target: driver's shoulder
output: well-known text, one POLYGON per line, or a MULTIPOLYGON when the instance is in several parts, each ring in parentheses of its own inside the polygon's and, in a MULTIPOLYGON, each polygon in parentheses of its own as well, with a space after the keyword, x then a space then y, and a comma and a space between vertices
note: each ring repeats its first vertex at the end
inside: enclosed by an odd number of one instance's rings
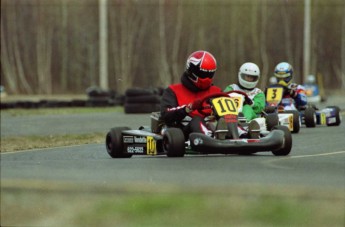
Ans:
POLYGON ((236 84, 229 84, 224 90, 225 92, 235 90, 241 90, 239 86, 236 84))

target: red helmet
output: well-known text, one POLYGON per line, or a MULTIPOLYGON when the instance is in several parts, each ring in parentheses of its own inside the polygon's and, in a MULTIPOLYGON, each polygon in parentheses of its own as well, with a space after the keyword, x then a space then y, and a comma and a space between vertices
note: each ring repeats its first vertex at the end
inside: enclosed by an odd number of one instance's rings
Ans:
POLYGON ((196 51, 189 56, 186 63, 186 71, 188 74, 189 79, 199 88, 203 90, 207 89, 211 86, 213 81, 213 77, 217 68, 217 65, 216 60, 212 54, 206 51, 196 51))

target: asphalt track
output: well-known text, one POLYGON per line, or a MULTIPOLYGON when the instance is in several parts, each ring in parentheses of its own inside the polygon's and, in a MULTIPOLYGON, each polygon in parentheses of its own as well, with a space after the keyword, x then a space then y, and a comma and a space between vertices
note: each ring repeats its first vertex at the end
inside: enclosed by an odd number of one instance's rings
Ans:
MULTIPOLYGON (((313 188, 317 190, 330 189, 345 192, 345 125, 343 121, 340 126, 336 127, 319 126, 315 128, 308 128, 302 127, 299 133, 293 135, 293 147, 290 155, 285 157, 277 157, 268 152, 248 156, 232 155, 187 155, 182 158, 168 158, 164 156, 134 156, 129 159, 112 159, 106 152, 104 144, 96 144, 44 149, 1 154, 1 175, 2 187, 8 185, 9 182, 24 182, 29 184, 34 181, 47 182, 66 182, 78 185, 82 183, 101 186, 144 185, 158 187, 169 185, 180 187, 219 187, 251 185, 266 187, 279 186, 288 188, 301 187, 313 188)), ((121 113, 104 113, 102 114, 63 116, 29 116, 13 119, 8 116, 1 116, 1 136, 36 134, 44 135, 64 133, 80 133, 94 131, 100 131, 106 133, 109 128, 115 126, 129 126, 133 128, 149 124, 149 114, 126 115, 121 113)))

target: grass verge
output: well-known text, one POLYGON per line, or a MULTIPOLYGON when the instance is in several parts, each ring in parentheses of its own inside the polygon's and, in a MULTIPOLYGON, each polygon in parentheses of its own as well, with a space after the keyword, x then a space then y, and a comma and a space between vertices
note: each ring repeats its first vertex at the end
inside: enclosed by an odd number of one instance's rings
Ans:
POLYGON ((41 136, 35 136, 15 137, 11 137, 1 138, 0 152, 2 153, 7 152, 11 152, 23 150, 35 149, 55 147, 75 145, 86 144, 100 143, 104 142, 105 138, 104 133, 92 133, 88 134, 57 135, 41 136))
MULTIPOLYGON (((66 146, 75 145, 96 143, 100 143, 104 142, 105 135, 102 133, 92 133, 88 134, 82 134, 60 135, 39 136, 35 135, 31 136, 11 137, 1 137, 0 152, 10 152, 22 150, 38 149, 43 148, 66 146)), ((27 109, 11 109, 1 110, 1 114, 5 114, 12 117, 32 115, 49 115, 54 114, 58 115, 75 114, 91 113, 108 112, 123 112, 123 107, 119 106, 114 107, 89 107, 57 108, 49 108, 27 109)))
POLYGON ((233 186, 229 187, 202 189, 162 185, 160 187, 144 185, 113 186, 109 187, 79 185, 70 187, 64 184, 60 185, 41 182, 30 188, 27 185, 21 188, 5 181, 2 191, 2 211, 1 224, 12 226, 136 226, 311 226, 315 227, 322 226, 344 226, 344 197, 338 192, 318 191, 316 197, 312 189, 290 188, 291 189, 269 186, 265 187, 233 186))
MULTIPOLYGON (((19 184, 1 180, 1 217, 0 226, 138 226, 257 226, 326 226, 343 227, 345 222, 344 203, 344 193, 314 191, 309 189, 257 187, 253 186, 221 188, 203 189, 193 190, 174 186, 158 185, 151 186, 143 185, 116 186, 111 188, 98 187, 78 184, 71 186, 54 182, 28 182, 21 180, 19 184)), ((75 135, 36 136, 1 138, 1 152, 73 145, 93 143, 103 143, 105 134, 101 133, 91 133, 93 134, 75 135)), ((14 116, 32 114, 58 114, 67 114, 94 111, 114 111, 113 107, 109 110, 104 108, 88 110, 84 108, 80 110, 66 108, 65 110, 57 109, 24 110, 17 112, 9 113, 14 116)))

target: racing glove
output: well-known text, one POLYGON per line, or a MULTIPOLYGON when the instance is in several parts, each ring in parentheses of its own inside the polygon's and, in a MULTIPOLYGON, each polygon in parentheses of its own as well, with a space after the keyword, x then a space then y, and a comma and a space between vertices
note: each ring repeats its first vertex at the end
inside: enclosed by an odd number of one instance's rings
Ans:
POLYGON ((284 92, 284 96, 287 95, 288 95, 293 98, 296 98, 297 94, 297 91, 295 89, 291 88, 285 88, 284 92))
POLYGON ((289 93, 292 98, 296 98, 297 94, 297 93, 295 89, 289 89, 288 91, 289 93))
POLYGON ((247 97, 246 95, 245 97, 244 104, 247 104, 251 106, 254 104, 251 98, 247 97))
POLYGON ((186 105, 185 109, 187 113, 189 113, 195 110, 200 109, 201 109, 202 105, 202 101, 199 99, 194 100, 191 104, 190 102, 188 105, 186 105))

